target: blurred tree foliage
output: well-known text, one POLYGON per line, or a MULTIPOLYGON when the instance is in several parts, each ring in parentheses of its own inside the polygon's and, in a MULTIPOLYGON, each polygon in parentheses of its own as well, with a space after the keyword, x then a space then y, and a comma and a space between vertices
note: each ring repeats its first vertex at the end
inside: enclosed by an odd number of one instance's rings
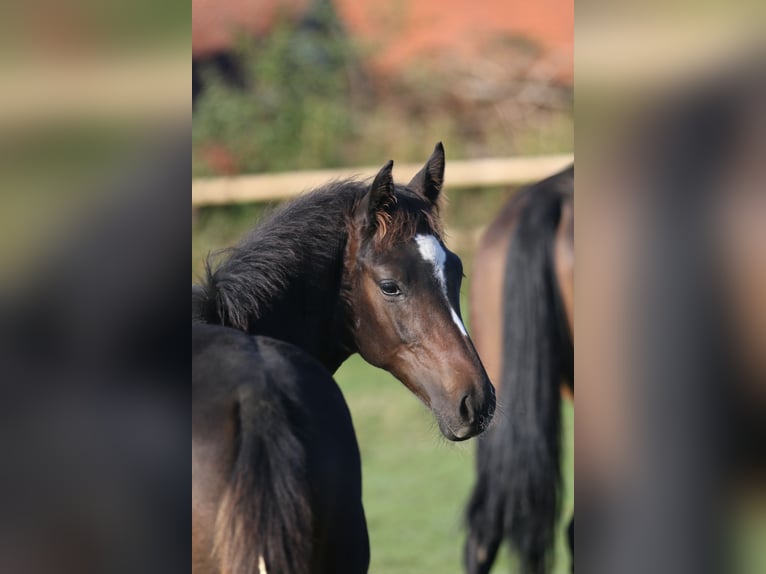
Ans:
POLYGON ((283 19, 263 38, 241 38, 236 49, 220 64, 202 69, 204 90, 196 100, 193 119, 193 176, 276 171, 380 164, 392 157, 399 162, 419 162, 425 158, 436 141, 443 141, 450 158, 547 153, 573 150, 573 123, 571 91, 523 75, 528 66, 502 64, 530 57, 515 44, 485 56, 484 61, 458 63, 443 55, 437 63, 412 62, 409 70, 398 77, 381 78, 365 72, 363 53, 344 31, 330 1, 316 0, 300 22, 283 19))
MULTIPOLYGON (((207 69, 204 75, 205 91, 195 106, 193 126, 193 144, 222 145, 240 172, 274 171, 344 164, 345 141, 352 137, 352 79, 359 74, 354 55, 354 51, 339 27, 333 13, 318 2, 316 7, 296 25, 283 21, 266 37, 255 41, 242 39, 237 50, 237 61, 242 67, 244 88, 232 85, 213 69, 207 69)), ((204 166, 195 166, 195 171, 205 170, 204 166)))

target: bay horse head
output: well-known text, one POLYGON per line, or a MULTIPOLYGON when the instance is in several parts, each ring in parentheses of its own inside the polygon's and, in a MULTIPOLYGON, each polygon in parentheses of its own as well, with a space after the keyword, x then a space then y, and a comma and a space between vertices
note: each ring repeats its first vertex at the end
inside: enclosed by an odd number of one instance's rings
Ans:
POLYGON ((465 440, 482 432, 490 422, 495 406, 494 390, 461 318, 459 295, 463 274, 461 259, 445 246, 439 215, 439 200, 442 189, 445 163, 443 146, 439 143, 421 171, 405 186, 395 185, 392 176, 393 161, 389 161, 377 174, 368 190, 356 204, 349 222, 349 234, 344 263, 344 287, 354 344, 365 360, 392 373, 431 409, 444 436, 451 441, 465 440))

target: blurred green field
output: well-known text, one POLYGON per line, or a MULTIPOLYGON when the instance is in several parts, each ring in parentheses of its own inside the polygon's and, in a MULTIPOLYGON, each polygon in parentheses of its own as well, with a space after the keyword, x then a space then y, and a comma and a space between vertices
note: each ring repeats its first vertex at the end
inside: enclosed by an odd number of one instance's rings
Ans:
MULTIPOLYGON (((362 454, 365 508, 371 540, 371 574, 433 573, 462 573, 461 560, 463 539, 462 514, 473 480, 475 439, 455 445, 442 438, 429 411, 399 382, 387 373, 369 366, 356 355, 343 365, 336 375, 351 410, 362 454)), ((568 406, 564 410, 564 427, 566 435, 564 516, 568 517, 573 506, 572 441, 573 410, 568 406)), ((566 528, 566 520, 561 523, 554 573, 569 572, 568 556, 561 528, 566 528)), ((511 572, 512 563, 505 552, 493 572, 511 572)))
MULTIPOLYGON (((369 365, 357 355, 348 360, 335 375, 350 407, 362 455, 365 508, 371 542, 371 574, 460 573, 464 531, 462 527, 463 509, 473 481, 475 440, 457 444, 449 442, 441 436, 432 415, 403 385, 387 373, 369 365)), ((201 209, 192 224, 192 280, 199 277, 204 259, 209 252, 232 244, 272 208, 263 204, 201 209)), ((450 228, 462 232, 485 223, 512 191, 506 189, 456 192, 450 199, 445 215, 450 228)), ((569 405, 564 410, 565 453, 564 470, 565 494, 562 504, 563 512, 554 573, 569 572, 568 555, 563 534, 573 505, 572 433, 573 413, 569 405)), ((469 287, 473 245, 466 241, 459 245, 452 244, 448 243, 463 259, 467 276, 461 294, 463 312, 467 315, 466 298, 469 287)), ((513 563, 504 551, 493 572, 511 572, 513 563)))

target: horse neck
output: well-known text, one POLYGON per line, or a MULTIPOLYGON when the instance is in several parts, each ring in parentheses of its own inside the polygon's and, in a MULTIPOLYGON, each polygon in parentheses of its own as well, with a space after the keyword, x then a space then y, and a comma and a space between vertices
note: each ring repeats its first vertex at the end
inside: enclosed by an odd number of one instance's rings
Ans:
POLYGON ((342 294, 342 287, 344 267, 343 257, 345 244, 345 233, 337 237, 331 258, 327 253, 303 253, 299 271, 286 276, 283 292, 275 298, 268 311, 252 319, 249 326, 250 332, 273 337, 296 345, 316 358, 332 373, 352 354, 350 332, 346 326, 347 309, 342 294))
POLYGON ((234 325, 254 334, 272 337, 296 345, 319 360, 332 373, 355 351, 348 326, 348 312, 342 292, 345 250, 348 237, 346 218, 350 206, 338 201, 329 203, 334 210, 321 212, 329 205, 314 205, 315 216, 301 220, 301 210, 287 211, 255 232, 213 275, 213 282, 219 281, 217 287, 219 303, 223 300, 228 309, 244 311, 246 318, 234 325), (231 280, 237 288, 225 290, 220 279, 231 280))

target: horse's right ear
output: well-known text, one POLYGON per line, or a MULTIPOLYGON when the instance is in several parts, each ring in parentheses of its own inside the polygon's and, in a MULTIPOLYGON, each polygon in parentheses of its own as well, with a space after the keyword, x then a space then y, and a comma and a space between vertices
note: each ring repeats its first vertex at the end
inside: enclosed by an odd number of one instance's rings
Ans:
POLYGON ((386 221, 389 217, 389 213, 391 208, 396 201, 392 174, 393 160, 389 160, 381 169, 375 177, 372 184, 361 205, 364 216, 371 227, 377 228, 380 223, 386 221))

